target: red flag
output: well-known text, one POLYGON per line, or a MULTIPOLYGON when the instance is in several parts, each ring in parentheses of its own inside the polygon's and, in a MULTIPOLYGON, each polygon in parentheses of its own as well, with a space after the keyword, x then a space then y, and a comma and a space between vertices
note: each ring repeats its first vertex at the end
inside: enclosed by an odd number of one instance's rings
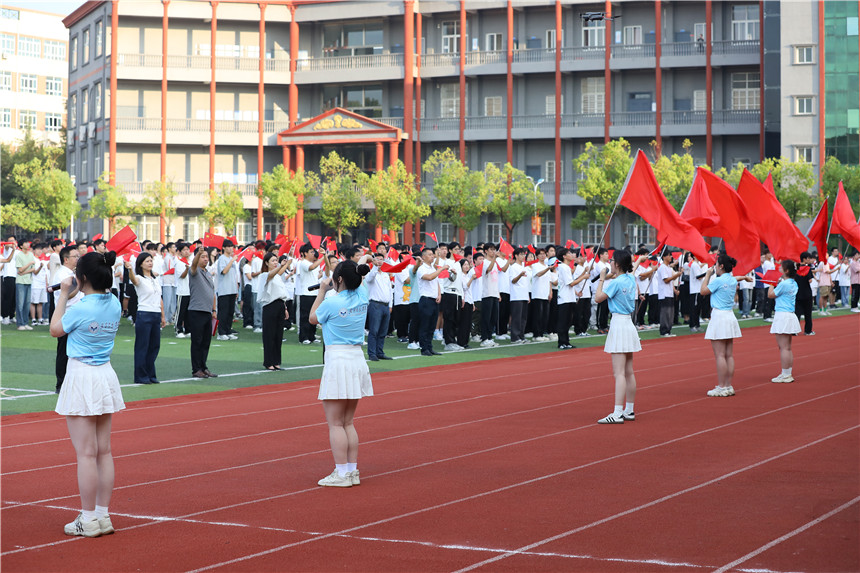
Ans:
POLYGON ((840 234, 845 240, 855 248, 860 249, 860 225, 854 222, 854 215, 848 198, 843 187, 842 181, 840 181, 836 200, 834 206, 831 221, 831 233, 840 234))
POLYGON ((378 244, 374 239, 368 238, 368 242, 372 251, 374 252, 377 250, 378 244))
POLYGON ((383 234, 382 236, 382 240, 387 243, 391 243, 391 239, 389 235, 387 234, 383 234))
POLYGON ((395 261, 399 259, 399 253, 395 248, 391 247, 388 252, 386 256, 387 258, 391 260, 395 260, 395 261))
POLYGON ((271 232, 266 232, 265 235, 265 239, 266 241, 270 241, 271 239, 271 232))
POLYGON ((305 233, 311 245, 314 249, 319 250, 321 242, 321 236, 313 235, 309 233, 305 233))
POLYGON ((586 260, 590 262, 594 259, 594 252, 592 248, 588 247, 584 249, 586 258, 586 260))
POLYGON ((192 253, 194 253, 198 245, 196 242, 190 245, 189 250, 192 253))
POLYGON ((462 258, 463 260, 463 256, 456 253, 453 253, 453 258, 455 262, 459 262, 462 258))
POLYGON ((681 216, 686 220, 694 227, 700 231, 703 229, 711 229, 718 225, 720 221, 720 216, 709 197, 704 179, 701 177, 695 176, 692 186, 681 212, 681 216))
POLYGON ((797 270, 797 274, 801 276, 805 276, 809 274, 811 268, 807 265, 800 265, 797 270))
POLYGON ((644 153, 640 149, 630 171, 619 199, 619 203, 636 213, 657 230, 658 240, 689 250, 702 261, 714 261, 708 253, 708 247, 701 235, 693 226, 679 216, 660 189, 650 165, 644 153))
POLYGON ((565 247, 569 249, 572 248, 579 248, 579 246, 575 241, 571 240, 567 240, 565 244, 565 247))
POLYGON ((449 278, 450 274, 447 268, 446 269, 439 273, 438 278, 449 278))
POLYGON ((95 241, 102 238, 103 236, 103 234, 99 233, 94 236, 92 240, 95 241))
POLYGON ((507 257, 511 256, 513 254, 514 250, 513 246, 503 238, 500 238, 499 251, 507 257))
POLYGON ((762 282, 774 285, 776 285, 782 277, 782 272, 775 270, 770 270, 763 274, 758 272, 754 273, 759 277, 762 282))
POLYGON ((219 235, 206 232, 203 238, 203 247, 214 247, 220 250, 223 248, 224 237, 219 235))
POLYGON ((238 241, 236 237, 237 236, 229 236, 225 238, 228 239, 233 243, 234 247, 239 245, 238 241))
POLYGON ((532 254, 536 254, 536 251, 533 245, 531 245, 531 244, 527 246, 528 251, 532 253, 532 254))
POLYGON ((105 246, 107 251, 113 251, 118 254, 125 250, 128 245, 136 240, 136 235, 130 226, 126 226, 118 232, 109 240, 105 246))
POLYGON ((733 270, 733 275, 741 277, 760 264, 760 253, 759 236, 740 195, 727 183, 709 171, 699 167, 687 204, 696 204, 705 208, 708 217, 704 218, 690 208, 689 215, 687 205, 682 211, 682 216, 690 222, 701 234, 722 237, 728 254, 737 260, 737 264, 733 270), (718 221, 714 224, 708 224, 711 208, 707 205, 708 199, 718 215, 718 221))
POLYGON ((828 227, 827 223, 828 205, 826 197, 824 202, 815 218, 807 231, 806 235, 813 243, 816 247, 818 252, 818 258, 820 262, 825 262, 827 258, 827 243, 828 227))
POLYGON ((744 169, 737 191, 743 200, 747 208, 747 212, 762 240, 777 260, 788 260, 799 261, 799 255, 808 248, 808 240, 791 220, 782 206, 777 199, 773 187, 772 178, 769 174, 764 184, 760 183, 748 170, 744 169))
POLYGON ((282 234, 278 234, 275 239, 274 242, 280 245, 284 244, 288 241, 288 237, 286 235, 282 234))
POLYGON ((407 267, 412 261, 406 259, 395 265, 392 265, 388 263, 383 263, 380 268, 380 272, 391 273, 397 273, 401 271, 407 267))
POLYGON ((429 232, 424 234, 426 235, 424 236, 432 238, 437 244, 438 246, 439 240, 438 242, 437 236, 435 232, 429 232))
POLYGON ((166 275, 174 275, 175 273, 175 268, 171 268, 169 269, 163 273, 161 274, 166 275))
POLYGON ((476 278, 480 278, 482 276, 483 272, 483 261, 482 264, 474 266, 475 273, 474 277, 476 278))
POLYGON ((524 264, 525 267, 528 267, 539 262, 539 260, 535 259, 534 260, 528 261, 527 260, 524 264))
POLYGON ((253 245, 247 247, 238 254, 238 259, 236 260, 243 258, 250 262, 256 250, 253 245))
POLYGON ((336 242, 332 239, 328 237, 326 244, 326 248, 327 252, 337 252, 337 246, 336 242))

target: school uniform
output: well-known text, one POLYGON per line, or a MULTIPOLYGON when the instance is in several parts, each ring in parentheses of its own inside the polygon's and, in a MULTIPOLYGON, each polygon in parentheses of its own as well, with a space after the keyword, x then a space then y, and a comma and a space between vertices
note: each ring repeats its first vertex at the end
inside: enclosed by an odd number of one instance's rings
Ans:
POLYGON ((394 287, 393 320, 397 333, 398 341, 408 340, 410 313, 410 306, 409 304, 412 286, 409 281, 409 269, 405 268, 395 275, 394 287))
POLYGON ((280 366, 282 359, 281 352, 285 321, 285 315, 287 296, 287 291, 283 276, 279 275, 269 278, 269 273, 264 273, 265 282, 259 296, 260 303, 262 307, 262 322, 263 366, 267 368, 274 366, 280 366))
POLYGON ((705 336, 706 340, 722 340, 738 338, 742 336, 733 308, 735 295, 737 288, 737 280, 729 273, 725 273, 719 276, 712 276, 707 286, 710 292, 711 310, 711 318, 705 336))
POLYGON ((573 281, 573 271, 567 263, 561 261, 558 267, 558 299, 556 329, 558 338, 557 342, 559 348, 570 346, 569 333, 570 328, 576 301, 575 287, 570 285, 573 281))
POLYGON ((659 314, 660 334, 663 335, 671 334, 672 327, 674 320, 674 286, 673 281, 666 281, 676 273, 671 267, 661 263, 657 271, 657 293, 659 301, 659 314))
POLYGON ((370 271, 364 279, 370 301, 367 310, 367 326, 368 330, 367 343, 367 353, 369 359, 374 360, 384 357, 384 343, 388 330, 392 297, 392 289, 389 275, 380 271, 378 266, 372 265, 370 271))
POLYGON ((448 269, 449 276, 446 278, 439 279, 442 290, 441 305, 441 310, 443 318, 443 339, 445 345, 456 343, 460 317, 460 311, 463 296, 461 283, 458 280, 458 276, 462 271, 460 265, 449 259, 440 261, 442 266, 448 269))
POLYGON ((547 331, 547 323, 549 319, 549 304, 551 293, 552 270, 548 271, 540 276, 537 275, 549 267, 543 263, 537 262, 530 267, 532 270, 532 284, 531 301, 529 307, 529 314, 534 314, 533 327, 533 334, 535 338, 543 337, 547 331))
MULTIPOLYGON (((575 334, 580 335, 587 334, 588 329, 591 316, 591 305, 593 284, 588 277, 574 287, 580 289, 576 292, 577 297, 574 320, 575 334)), ((584 265, 577 265, 573 275, 573 279, 578 279, 583 274, 588 272, 584 265)))
POLYGON ((603 293, 608 297, 607 301, 612 318, 604 347, 604 353, 626 353, 637 352, 641 350, 641 346, 638 332, 632 321, 632 314, 635 309, 635 303, 638 298, 638 290, 635 279, 631 273, 625 273, 615 279, 607 286, 604 282, 603 293))
POLYGON ((805 318, 804 323, 804 333, 809 334, 813 333, 813 320, 812 313, 814 300, 811 283, 813 279, 812 265, 801 265, 801 267, 805 266, 810 270, 806 275, 802 275, 798 272, 794 280, 798 286, 798 290, 795 301, 795 314, 799 320, 802 314, 805 318))
POLYGON ((510 281, 510 330, 511 342, 516 342, 520 340, 524 340, 524 334, 527 316, 530 292, 531 272, 530 267, 526 267, 518 263, 513 263, 508 270, 510 281))
MULTIPOLYGON (((68 333, 57 339, 57 350, 55 362, 56 392, 59 393, 66 375, 68 360, 67 349, 68 333)), ((56 271, 54 275, 55 284, 61 282, 67 278, 75 276, 75 271, 65 266, 61 266, 56 271)), ((82 300, 84 295, 80 290, 75 296, 67 300, 66 307, 67 310, 82 300)), ((58 302, 60 294, 60 290, 56 290, 53 294, 54 305, 58 302)))
POLYGON ((362 285, 354 290, 345 290, 326 297, 316 310, 316 316, 322 328, 324 340, 326 341, 323 371, 321 375, 318 400, 357 399, 373 396, 372 382, 367 364, 363 357, 362 344, 364 337, 364 327, 369 300, 366 287, 362 285))
POLYGON ((147 384, 158 383, 155 364, 160 348, 161 333, 162 301, 161 287, 155 278, 142 275, 137 275, 138 284, 133 286, 137 294, 138 304, 137 315, 135 321, 134 366, 134 384, 147 384))
POLYGON ((436 269, 423 262, 416 271, 416 279, 418 283, 419 298, 418 307, 419 316, 418 337, 422 354, 433 353, 432 343, 438 309, 436 300, 440 293, 440 289, 437 279, 426 280, 422 277, 436 272, 436 269))
POLYGON ((474 269, 470 269, 468 274, 461 272, 458 275, 458 280, 463 293, 463 300, 464 304, 460 310, 459 324, 458 326, 456 343, 463 348, 467 348, 469 343, 472 324, 472 317, 474 309, 474 299, 471 287, 467 285, 469 278, 474 275, 474 269))
POLYGON ((708 270, 708 265, 697 260, 693 260, 690 266, 689 283, 690 310, 689 319, 689 325, 691 329, 700 327, 700 323, 702 308, 701 284, 708 270))
POLYGON ((798 291, 798 283, 793 279, 786 279, 780 281, 778 285, 774 288, 775 299, 775 305, 774 320, 771 326, 770 333, 775 334, 789 334, 794 335, 800 333, 800 326, 799 321, 795 312, 795 304, 798 291))

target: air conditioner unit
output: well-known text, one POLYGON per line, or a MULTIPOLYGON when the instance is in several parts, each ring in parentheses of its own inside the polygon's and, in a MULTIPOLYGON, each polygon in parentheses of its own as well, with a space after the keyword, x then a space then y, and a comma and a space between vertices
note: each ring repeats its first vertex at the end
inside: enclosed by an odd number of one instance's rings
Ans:
POLYGON ((83 125, 79 127, 78 137, 82 144, 83 143, 87 141, 87 126, 83 125))
POLYGON ((87 189, 87 199, 91 199, 92 198, 94 194, 94 190, 93 186, 88 186, 87 189))
POLYGON ((91 122, 87 125, 88 137, 91 138, 95 137, 96 127, 96 126, 95 122, 91 122))
POLYGON ((69 147, 73 146, 75 139, 75 131, 74 129, 71 129, 67 130, 67 144, 69 147))

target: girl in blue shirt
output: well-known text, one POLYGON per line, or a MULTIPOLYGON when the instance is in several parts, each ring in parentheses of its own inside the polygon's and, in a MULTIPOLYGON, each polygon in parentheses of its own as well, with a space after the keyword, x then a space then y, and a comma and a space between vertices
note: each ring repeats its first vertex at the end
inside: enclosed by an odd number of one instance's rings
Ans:
MULTIPOLYGON (((605 344, 604 351, 611 354, 615 386, 615 404, 613 413, 597 421, 602 424, 617 424, 635 420, 634 405, 636 386, 632 363, 633 353, 641 350, 638 332, 632 321, 632 315, 638 295, 638 289, 633 274, 632 256, 628 251, 615 250, 609 271, 616 277, 604 288, 608 269, 602 269, 594 300, 598 303, 608 300, 608 305, 612 318, 605 344)), ((646 258, 642 256, 637 263, 646 258)))
POLYGON ((716 265, 708 270, 701 286, 700 295, 709 296, 712 309, 711 318, 705 336, 711 342, 716 361, 718 382, 715 388, 707 392, 708 397, 727 397, 735 395, 732 384, 734 370, 733 339, 742 337, 739 326, 733 311, 733 305, 738 281, 746 277, 732 277, 732 270, 738 262, 733 258, 721 253, 716 265))
POLYGON ((63 528, 67 535, 94 537, 115 532, 107 511, 114 483, 114 468, 110 444, 112 414, 125 408, 117 377, 109 362, 121 315, 121 304, 110 292, 113 281, 112 270, 116 257, 114 252, 103 253, 91 252, 80 258, 76 267, 76 276, 62 280, 60 293, 50 325, 50 334, 58 338, 68 334, 67 353, 69 359, 67 371, 59 394, 56 412, 66 417, 68 430, 77 458, 77 472, 82 508, 76 519, 63 528), (76 304, 67 310, 66 305, 71 293, 77 289, 77 284, 85 296, 76 304))
POLYGON ((770 332, 775 334, 780 353, 781 373, 771 380, 775 383, 789 383, 795 381, 792 374, 793 360, 793 355, 791 347, 792 337, 800 332, 800 325, 795 310, 795 301, 798 290, 798 286, 795 278, 797 273, 795 263, 789 260, 782 261, 781 268, 783 276, 778 285, 768 286, 768 299, 775 299, 775 309, 774 318, 770 332))
POLYGON ((335 470, 317 483, 321 486, 348 487, 361 484, 357 467, 358 436, 353 423, 355 412, 360 398, 374 395, 369 371, 362 350, 364 328, 369 300, 367 290, 362 284, 362 277, 371 271, 367 265, 345 260, 337 265, 330 279, 323 280, 309 314, 310 325, 322 325, 325 347, 324 367, 321 377, 318 399, 322 400, 329 430, 330 445, 335 462, 335 470), (333 290, 337 293, 327 298, 326 293, 333 290))

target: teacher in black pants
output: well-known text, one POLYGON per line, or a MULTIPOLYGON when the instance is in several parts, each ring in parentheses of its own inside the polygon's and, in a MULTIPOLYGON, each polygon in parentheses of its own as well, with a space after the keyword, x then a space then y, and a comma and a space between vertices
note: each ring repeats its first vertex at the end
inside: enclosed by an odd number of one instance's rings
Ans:
POLYGON ((191 344, 190 348, 192 368, 192 375, 196 378, 218 377, 208 369, 207 364, 208 355, 213 331, 212 322, 217 316, 217 300, 215 294, 214 279, 207 269, 209 262, 209 256, 204 248, 199 247, 196 251, 188 273, 190 295, 187 316, 187 322, 191 335, 191 344))

